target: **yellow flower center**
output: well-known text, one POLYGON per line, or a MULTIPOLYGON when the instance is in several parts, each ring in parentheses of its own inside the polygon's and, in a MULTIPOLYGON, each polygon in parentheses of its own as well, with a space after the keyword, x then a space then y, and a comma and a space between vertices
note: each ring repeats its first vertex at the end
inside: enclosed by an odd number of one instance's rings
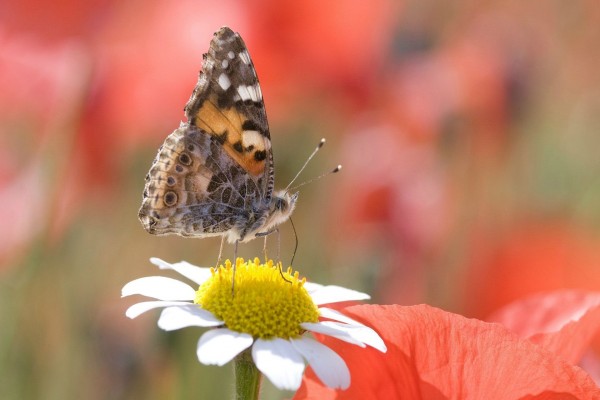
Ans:
POLYGON ((211 268, 212 276, 202 284, 196 293, 195 303, 214 314, 218 318, 222 320, 229 329, 250 334, 256 338, 266 339, 276 337, 287 339, 299 336, 303 331, 299 323, 306 322, 318 322, 318 310, 304 286, 305 278, 299 280, 299 273, 289 268, 282 276, 278 266, 273 265, 273 260, 261 265, 259 258, 245 262, 239 257, 236 266, 234 293, 232 294, 233 267, 229 260, 217 268, 211 268))

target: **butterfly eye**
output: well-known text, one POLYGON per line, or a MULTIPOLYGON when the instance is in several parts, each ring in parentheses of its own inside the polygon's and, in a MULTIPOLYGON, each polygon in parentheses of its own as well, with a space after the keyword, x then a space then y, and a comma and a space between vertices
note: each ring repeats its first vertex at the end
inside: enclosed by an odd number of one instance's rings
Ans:
POLYGON ((283 211, 284 210, 287 208, 287 202, 282 198, 277 198, 276 201, 275 205, 275 209, 283 211))

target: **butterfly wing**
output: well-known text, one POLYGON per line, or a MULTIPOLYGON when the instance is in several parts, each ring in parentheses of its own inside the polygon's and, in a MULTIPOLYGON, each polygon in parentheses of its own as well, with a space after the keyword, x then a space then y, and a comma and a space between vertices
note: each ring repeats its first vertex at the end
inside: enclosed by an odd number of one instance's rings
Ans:
POLYGON ((222 145, 227 154, 241 166, 261 186, 263 199, 267 204, 271 197, 274 183, 273 160, 269 129, 262 94, 255 69, 246 47, 240 35, 224 26, 216 33, 210 45, 209 52, 204 55, 203 66, 195 89, 185 108, 185 112, 189 123, 214 136, 222 145))
POLYGON ((159 235, 168 234, 201 237, 222 235, 248 223, 250 211, 255 204, 268 204, 272 195, 273 185, 273 165, 270 138, 262 96, 256 73, 242 39, 228 28, 222 28, 216 34, 204 59, 197 85, 185 108, 188 123, 184 123, 167 138, 161 147, 146 178, 143 200, 138 216, 144 227, 150 233, 159 235))

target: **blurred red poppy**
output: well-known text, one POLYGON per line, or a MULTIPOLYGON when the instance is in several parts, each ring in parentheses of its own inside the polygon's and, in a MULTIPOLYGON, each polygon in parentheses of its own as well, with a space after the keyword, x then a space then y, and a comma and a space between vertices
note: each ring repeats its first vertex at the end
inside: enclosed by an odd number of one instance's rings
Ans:
POLYGON ((370 325, 382 336, 388 347, 386 354, 352 346, 334 339, 323 338, 324 343, 339 353, 349 366, 352 381, 349 389, 335 391, 322 386, 309 369, 305 376, 303 384, 294 399, 381 399, 385 398, 436 399, 456 398, 467 399, 495 398, 500 399, 585 399, 598 398, 600 391, 590 377, 581 369, 568 363, 545 348, 519 338, 503 326, 466 318, 424 305, 407 307, 397 306, 356 306, 348 308, 344 312, 370 325))
POLYGON ((159 1, 150 3, 145 2, 121 3, 113 12, 111 23, 97 32, 93 39, 98 62, 96 66, 96 78, 99 86, 94 98, 94 105, 89 108, 92 118, 102 124, 94 130, 97 135, 108 134, 122 146, 133 143, 139 146, 139 140, 155 134, 159 138, 164 137, 184 119, 183 109, 196 83, 202 60, 202 54, 206 52, 214 32, 224 25, 230 25, 235 31, 243 27, 242 18, 234 2, 228 1, 213 3, 159 1))
POLYGON ((50 2, 42 2, 35 0, 25 0, 16 2, 7 2, 2 5, 2 14, 4 18, 0 18, 0 25, 4 25, 9 35, 26 35, 40 39, 47 45, 50 45, 91 35, 110 18, 113 7, 114 0, 93 0, 82 2, 75 0, 65 0, 50 2))
POLYGON ((599 239, 590 233, 565 221, 530 221, 492 235, 475 234, 471 246, 473 252, 472 259, 468 268, 468 276, 465 291, 465 299, 477 299, 477 302, 465 301, 466 314, 484 318, 505 305, 534 293, 552 291, 567 288, 575 288, 596 291, 600 290, 600 254, 599 239))
POLYGON ((314 108, 323 110, 323 101, 332 97, 336 98, 335 106, 345 106, 349 103, 363 104, 369 89, 382 77, 378 73, 384 63, 393 37, 394 24, 399 15, 403 2, 384 0, 376 0, 368 2, 324 2, 317 0, 293 2, 283 2, 272 0, 260 0, 248 4, 245 8, 248 18, 248 40, 261 80, 266 99, 278 99, 269 101, 267 105, 272 118, 297 117, 298 109, 314 108))
POLYGON ((384 259, 387 269, 380 274, 377 291, 380 300, 391 303, 413 304, 424 300, 425 286, 425 257, 435 252, 446 236, 451 216, 446 177, 438 158, 435 147, 429 142, 416 141, 401 127, 391 122, 391 114, 378 114, 357 122, 348 135, 352 139, 343 142, 339 158, 344 162, 344 172, 337 180, 335 192, 348 201, 340 202, 332 213, 336 221, 330 225, 336 229, 332 234, 344 232, 336 242, 343 253, 351 249, 354 259, 363 259, 375 254, 381 258, 382 248, 386 249, 384 259), (398 291, 397 287, 405 287, 405 291, 398 291))

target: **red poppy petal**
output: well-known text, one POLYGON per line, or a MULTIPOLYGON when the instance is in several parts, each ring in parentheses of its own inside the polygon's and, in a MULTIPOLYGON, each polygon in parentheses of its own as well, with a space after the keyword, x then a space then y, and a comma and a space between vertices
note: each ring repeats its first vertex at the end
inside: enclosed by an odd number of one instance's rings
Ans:
POLYGON ((589 376, 580 368, 567 363, 542 347, 521 339, 501 325, 470 319, 425 305, 407 307, 401 306, 374 306, 362 305, 347 308, 345 313, 373 328, 380 334, 388 346, 388 352, 384 354, 370 348, 364 349, 344 343, 328 337, 322 338, 324 343, 343 357, 351 372, 351 386, 347 391, 323 389, 320 383, 309 370, 301 388, 295 398, 377 399, 390 398, 431 399, 452 398, 475 399, 489 398, 491 392, 503 399, 538 398, 589 398, 600 395, 600 391, 589 376))
POLYGON ((510 304, 492 315, 488 320, 501 323, 520 336, 544 347, 572 363, 578 363, 590 344, 595 335, 600 331, 600 293, 572 290, 565 290, 535 295, 510 304))

